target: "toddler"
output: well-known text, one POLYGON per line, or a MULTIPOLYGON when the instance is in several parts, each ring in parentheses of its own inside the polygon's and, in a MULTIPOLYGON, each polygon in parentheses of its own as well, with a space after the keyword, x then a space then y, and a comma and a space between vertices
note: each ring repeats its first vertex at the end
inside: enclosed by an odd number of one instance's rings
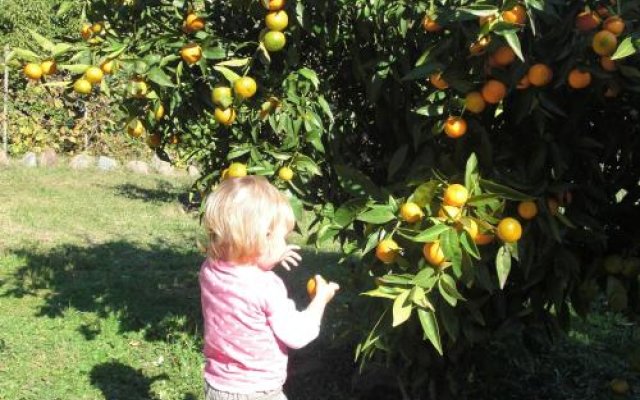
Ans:
POLYGON ((297 246, 287 245, 286 237, 294 227, 295 219, 287 198, 263 177, 248 176, 226 180, 206 199, 204 221, 209 234, 208 256, 201 268, 199 277, 204 324, 205 388, 206 400, 286 400, 282 387, 286 379, 288 348, 299 349, 318 337, 322 317, 327 303, 332 299, 339 286, 333 282, 329 283, 316 275, 316 294, 305 311, 298 311, 287 293, 284 283, 271 269, 281 264, 287 270, 301 261, 297 246))

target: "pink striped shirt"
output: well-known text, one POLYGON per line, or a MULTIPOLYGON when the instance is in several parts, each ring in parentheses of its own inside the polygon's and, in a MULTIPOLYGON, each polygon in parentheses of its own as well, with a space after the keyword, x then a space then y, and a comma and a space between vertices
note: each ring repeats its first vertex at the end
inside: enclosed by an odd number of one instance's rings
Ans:
POLYGON ((288 357, 287 348, 302 348, 319 335, 320 320, 310 312, 297 311, 294 303, 288 296, 284 283, 273 271, 265 271, 254 265, 232 265, 225 262, 207 259, 202 265, 199 276, 204 324, 204 350, 205 362, 204 375, 207 382, 216 389, 234 393, 250 393, 278 389, 285 383, 288 357))

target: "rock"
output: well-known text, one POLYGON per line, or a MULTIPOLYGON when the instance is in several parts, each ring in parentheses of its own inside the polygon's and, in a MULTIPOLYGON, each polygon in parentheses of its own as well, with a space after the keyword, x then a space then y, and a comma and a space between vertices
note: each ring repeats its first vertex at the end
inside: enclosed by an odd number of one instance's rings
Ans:
POLYGON ((37 165, 37 159, 36 154, 32 152, 28 152, 23 156, 22 161, 23 165, 27 167, 36 167, 37 165))
POLYGON ((166 176, 170 176, 174 175, 174 169, 171 163, 164 161, 157 157, 157 155, 154 155, 152 160, 151 163, 152 168, 160 174, 166 176))
POLYGON ((126 166, 128 170, 129 170, 135 173, 142 174, 149 174, 149 166, 146 162, 140 161, 129 161, 126 166))
POLYGON ((118 168, 119 164, 115 159, 108 157, 104 156, 100 156, 98 159, 97 164, 98 169, 105 171, 109 171, 114 170, 118 168))
POLYGON ((90 168, 94 163, 94 157, 84 154, 78 154, 71 159, 69 163, 70 168, 76 170, 80 170, 90 168))
POLYGON ((0 167, 6 167, 10 165, 10 160, 6 152, 2 151, 0 151, 0 167))
POLYGON ((200 176, 200 172, 198 168, 196 166, 190 165, 189 165, 187 169, 187 172, 190 177, 198 177, 200 176))
POLYGON ((42 167, 53 167, 57 165, 58 161, 58 157, 54 149, 50 148, 46 148, 40 155, 39 161, 39 165, 42 167))

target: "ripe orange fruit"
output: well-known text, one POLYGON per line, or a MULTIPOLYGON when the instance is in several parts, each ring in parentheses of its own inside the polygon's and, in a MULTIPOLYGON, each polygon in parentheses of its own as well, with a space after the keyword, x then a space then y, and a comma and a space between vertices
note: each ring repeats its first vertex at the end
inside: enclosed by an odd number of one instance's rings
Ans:
POLYGON ((606 71, 612 72, 617 70, 617 65, 615 61, 611 60, 611 57, 607 56, 601 56, 600 59, 600 64, 602 68, 606 71))
POLYGON ((474 240, 474 242, 478 245, 487 245, 493 242, 494 238, 494 235, 485 233, 478 233, 474 240))
POLYGON ((592 78, 591 74, 587 71, 582 71, 576 68, 572 70, 569 74, 568 78, 568 82, 569 86, 575 89, 582 89, 587 87, 591 84, 592 78))
POLYGON ((521 90, 529 88, 531 85, 527 74, 525 74, 520 80, 517 85, 517 89, 521 90))
POLYGON ((234 178, 243 177, 247 175, 247 168, 245 164, 237 162, 233 162, 235 163, 231 163, 227 170, 227 172, 226 177, 230 178, 234 178))
POLYGON ((103 28, 103 24, 98 22, 99 23, 95 23, 91 26, 91 30, 94 34, 98 34, 102 32, 103 28))
POLYGON ((84 78, 89 82, 92 84, 99 84, 102 80, 104 76, 103 72, 100 68, 93 66, 87 69, 84 74, 84 78))
POLYGON ((285 5, 285 0, 262 0, 262 3, 265 8, 270 11, 274 11, 281 10, 285 5))
POLYGON ((255 80, 250 77, 246 76, 238 79, 234 82, 234 91, 240 98, 245 99, 252 98, 250 97, 254 96, 257 90, 257 85, 255 80))
POLYGON ((211 93, 211 99, 214 104, 223 107, 228 107, 233 101, 231 88, 224 86, 215 86, 211 93))
POLYGON ((187 33, 193 33, 204 29, 205 25, 205 21, 203 18, 192 12, 186 16, 183 25, 183 30, 187 33))
POLYGON ((283 32, 273 30, 266 33, 263 38, 263 42, 266 49, 270 52, 276 52, 281 50, 285 47, 286 43, 286 37, 283 32))
POLYGON ((494 62, 499 66, 505 67, 513 63, 516 57, 515 53, 510 46, 500 46, 493 54, 494 62))
POLYGON ((158 134, 153 134, 148 136, 146 141, 148 146, 151 148, 156 148, 160 146, 162 141, 162 137, 158 134))
POLYGON ((462 209, 458 207, 447 205, 442 205, 438 212, 438 217, 442 220, 451 220, 456 221, 460 219, 462 215, 462 209))
POLYGON ((57 71, 57 65, 55 61, 53 60, 48 60, 43 62, 39 65, 42 70, 43 75, 51 75, 56 73, 57 71))
POLYGON ((482 96, 487 103, 492 104, 496 104, 500 102, 506 95, 507 89, 504 83, 494 79, 491 79, 485 83, 482 89, 482 96))
POLYGON ((592 30, 596 28, 601 24, 601 20, 597 13, 590 11, 585 10, 577 15, 575 21, 575 25, 578 30, 582 32, 586 32, 592 30))
POLYGON ((506 10, 502 12, 502 19, 506 22, 513 24, 523 25, 526 20, 526 9, 521 5, 517 5, 510 10, 506 10))
POLYGON ((504 242, 508 243, 512 243, 517 241, 521 238, 522 234, 522 229, 521 225, 517 220, 513 218, 507 217, 500 221, 497 227, 497 234, 500 239, 504 242))
POLYGON ((26 64, 23 70, 24 74, 30 79, 34 80, 38 80, 42 77, 43 73, 43 71, 40 65, 35 63, 28 63, 30 64, 26 64))
POLYGON ((156 121, 160 121, 165 115, 165 109, 162 103, 159 103, 156 108, 154 112, 154 117, 156 121))
POLYGON ((602 30, 594 35, 592 43, 592 47, 595 53, 601 56, 609 56, 613 54, 616 49, 617 45, 617 37, 611 32, 607 30, 602 30))
POLYGON ((491 41, 491 37, 489 36, 483 36, 483 37, 470 45, 469 50, 470 54, 474 56, 477 56, 483 54, 491 41))
POLYGON ((463 207, 466 203, 468 199, 469 195, 468 191, 464 185, 458 184, 450 184, 446 189, 444 193, 443 200, 444 204, 447 205, 457 207, 463 207))
POLYGON ((294 171, 289 167, 285 166, 281 168, 280 168, 278 172, 278 174, 279 178, 285 181, 289 181, 293 179, 294 173, 294 171))
POLYGON ((485 101, 480 92, 475 91, 467 94, 465 98, 465 109, 470 112, 477 114, 483 112, 486 106, 485 101))
POLYGON ((423 255, 426 261, 432 265, 438 267, 442 266, 446 260, 445 261, 445 256, 440 245, 439 241, 435 241, 430 243, 426 243, 423 247, 423 255))
POLYGON ((558 201, 554 198, 548 198, 547 200, 547 204, 549 211, 552 216, 556 216, 558 213, 559 209, 559 205, 558 201))
POLYGON ((84 23, 81 28, 81 35, 85 40, 89 39, 92 35, 92 24, 88 23, 84 23))
POLYGON ((527 76, 530 83, 535 86, 540 87, 545 86, 551 82, 553 78, 553 71, 547 65, 540 63, 530 66, 527 76))
POLYGON ((467 232, 468 232, 471 238, 475 242, 476 239, 479 233, 479 230, 478 225, 474 219, 467 217, 463 217, 458 224, 458 229, 463 229, 467 232))
POLYGON ((317 286, 315 277, 311 277, 307 282, 307 284, 306 286, 307 292, 310 298, 312 299, 315 297, 316 293, 316 286, 317 286))
POLYGON ((425 15, 425 16, 422 21, 422 25, 423 29, 427 32, 438 32, 442 30, 442 26, 434 19, 432 19, 429 15, 425 15))
POLYGON ((625 28, 625 22, 618 16, 611 16, 604 21, 603 25, 603 29, 613 33, 616 37, 621 35, 625 28))
POLYGON ((393 263, 396 259, 399 253, 400 249, 398 245, 394 240, 390 239, 384 239, 378 243, 375 253, 376 257, 381 261, 386 264, 393 263))
POLYGON ((288 15, 283 9, 279 11, 273 11, 268 13, 265 18, 265 23, 268 29, 274 31, 283 31, 288 25, 289 20, 288 15))
POLYGON ((412 202, 406 202, 401 206, 400 210, 400 214, 403 220, 409 223, 414 223, 420 221, 424 215, 421 209, 416 203, 412 202))
POLYGON ((430 75, 429 80, 434 87, 440 90, 444 90, 448 88, 449 87, 447 82, 442 78, 442 73, 434 73, 430 75))
POLYGON ((131 137, 135 138, 139 138, 145 132, 145 128, 141 121, 137 119, 133 119, 128 123, 127 128, 127 132, 131 137))
POLYGON ((533 201, 524 201, 519 203, 517 210, 520 217, 526 220, 531 220, 537 215, 538 211, 537 204, 533 201))
POLYGON ((480 27, 484 26, 485 24, 493 22, 496 18, 496 17, 495 13, 494 15, 490 15, 481 17, 478 18, 478 23, 480 27))
POLYGON ((467 124, 465 120, 461 117, 449 116, 444 125, 444 131, 447 136, 451 138, 458 138, 462 136, 466 133, 467 129, 467 124))
POLYGON ((216 107, 214 111, 214 119, 219 123, 223 125, 228 126, 232 125, 235 120, 236 116, 235 110, 231 107, 224 109, 216 107))
POLYGON ((74 82, 73 88, 76 93, 81 94, 86 94, 84 95, 91 93, 92 87, 91 83, 85 79, 84 78, 80 78, 74 82))
POLYGON ((184 45, 181 49, 180 54, 185 63, 192 65, 198 62, 202 57, 202 49, 199 45, 194 43, 184 45))
POLYGON ((104 74, 108 74, 106 75, 112 74, 115 67, 115 61, 113 60, 107 60, 103 62, 100 67, 104 74))

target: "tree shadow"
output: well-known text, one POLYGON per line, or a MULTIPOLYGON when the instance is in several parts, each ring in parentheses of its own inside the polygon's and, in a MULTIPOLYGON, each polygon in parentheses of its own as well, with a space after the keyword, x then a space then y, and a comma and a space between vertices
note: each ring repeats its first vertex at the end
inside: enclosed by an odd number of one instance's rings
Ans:
POLYGON ((183 204, 187 198, 184 187, 175 185, 169 182, 157 179, 155 188, 142 187, 138 185, 129 183, 114 186, 113 188, 118 195, 131 199, 159 203, 168 203, 178 200, 183 204))
POLYGON ((101 390, 106 400, 157 400, 158 398, 151 394, 151 386, 154 381, 167 379, 167 375, 165 374, 149 378, 140 371, 116 361, 106 362, 93 367, 90 374, 90 380, 91 384, 101 390))

